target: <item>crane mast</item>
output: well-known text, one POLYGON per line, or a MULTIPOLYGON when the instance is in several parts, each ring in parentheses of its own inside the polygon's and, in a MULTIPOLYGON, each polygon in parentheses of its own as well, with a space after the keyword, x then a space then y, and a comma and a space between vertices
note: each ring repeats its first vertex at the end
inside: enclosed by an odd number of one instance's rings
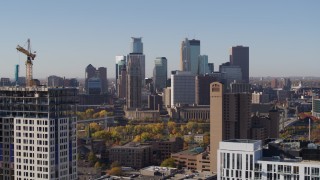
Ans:
POLYGON ((26 55, 27 57, 27 59, 25 63, 26 65, 26 86, 28 87, 33 86, 33 72, 32 67, 33 65, 32 60, 34 60, 36 56, 36 54, 35 53, 31 53, 31 48, 30 39, 27 40, 28 47, 29 48, 25 49, 22 47, 18 45, 17 45, 16 49, 20 52, 26 55))

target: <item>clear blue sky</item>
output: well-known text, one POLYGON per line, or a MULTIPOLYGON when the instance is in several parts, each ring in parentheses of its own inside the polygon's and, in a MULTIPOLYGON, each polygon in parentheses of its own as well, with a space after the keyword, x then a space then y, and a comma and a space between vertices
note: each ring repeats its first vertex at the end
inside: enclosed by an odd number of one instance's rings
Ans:
POLYGON ((159 56, 167 57, 169 70, 179 69, 180 49, 180 43, 186 36, 190 39, 195 38, 201 40, 201 54, 209 55, 209 62, 214 62, 216 71, 219 64, 228 61, 229 47, 237 45, 250 46, 250 76, 290 76, 294 75, 311 76, 320 76, 320 60, 319 56, 320 48, 320 1, 314 0, 307 1, 285 0, 260 1, 252 0, 237 1, 189 0, 163 0, 159 1, 143 0, 120 0, 108 1, 98 0, 94 1, 72 0, 42 1, 38 0, 18 1, 0 1, 0 48, 1 53, 0 62, 0 77, 14 77, 14 64, 20 64, 21 76, 25 76, 25 56, 14 50, 17 44, 24 45, 27 38, 31 38, 33 50, 37 50, 37 57, 34 63, 34 78, 42 78, 52 75, 83 78, 86 65, 91 64, 96 67, 103 66, 108 67, 108 77, 114 77, 115 55, 128 55, 132 36, 143 37, 144 51, 146 58, 146 75, 151 76, 155 58, 159 56))

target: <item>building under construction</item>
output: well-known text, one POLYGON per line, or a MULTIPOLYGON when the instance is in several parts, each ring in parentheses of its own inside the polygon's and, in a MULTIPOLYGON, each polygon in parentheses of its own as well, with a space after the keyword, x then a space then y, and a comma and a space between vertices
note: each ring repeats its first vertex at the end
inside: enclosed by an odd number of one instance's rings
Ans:
POLYGON ((61 179, 70 180, 77 179, 77 163, 76 156, 77 152, 76 139, 76 125, 77 119, 75 115, 75 107, 78 91, 76 88, 49 88, 41 86, 24 87, 14 86, 10 87, 0 87, 0 179, 8 180, 19 179, 61 179))

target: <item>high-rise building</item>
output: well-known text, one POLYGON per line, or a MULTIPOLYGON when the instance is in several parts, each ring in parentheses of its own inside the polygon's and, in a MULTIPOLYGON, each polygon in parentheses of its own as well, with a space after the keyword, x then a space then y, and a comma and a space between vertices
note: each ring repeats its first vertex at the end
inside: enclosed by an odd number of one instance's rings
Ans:
POLYGON ((198 60, 198 72, 197 74, 199 75, 203 75, 209 73, 208 58, 208 56, 206 55, 199 55, 198 60))
POLYGON ((131 52, 128 56, 127 59, 128 61, 130 57, 131 58, 138 59, 139 61, 141 74, 141 78, 142 80, 141 85, 144 86, 145 84, 144 80, 145 78, 145 55, 143 53, 143 46, 142 39, 141 37, 137 38, 136 37, 132 37, 131 52))
POLYGON ((143 80, 142 79, 142 75, 140 63, 141 61, 140 57, 135 54, 129 54, 127 60, 127 79, 126 98, 126 103, 127 109, 133 109, 140 108, 141 106, 141 102, 142 86, 141 84, 143 80))
POLYGON ((196 75, 198 72, 198 61, 200 53, 200 40, 194 40, 196 39, 188 40, 186 37, 184 41, 182 41, 181 48, 181 52, 180 67, 181 71, 190 71, 194 74, 196 75))
POLYGON ((49 76, 48 79, 48 86, 51 87, 60 87, 64 85, 64 81, 62 77, 57 77, 59 76, 51 75, 53 76, 49 76))
POLYGON ((117 84, 117 94, 119 98, 126 98, 126 94, 127 82, 127 74, 126 65, 124 65, 120 71, 120 73, 118 77, 117 84))
POLYGON ((217 169, 217 151, 219 147, 219 142, 223 140, 234 139, 234 138, 241 139, 246 139, 250 137, 251 119, 251 94, 247 93, 224 93, 223 83, 215 82, 210 84, 210 134, 210 151, 211 171, 216 173, 217 169))
POLYGON ((234 46, 236 47, 232 47, 230 51, 230 61, 231 65, 235 66, 239 66, 241 68, 242 74, 242 78, 245 83, 249 83, 249 47, 239 46, 234 46))
MULTIPOLYGON (((117 56, 115 57, 116 61, 115 70, 116 87, 116 91, 118 91, 119 77, 120 75, 121 77, 121 71, 124 65, 125 67, 126 63, 126 56, 117 56)), ((119 94, 118 95, 119 97, 119 94)))
POLYGON ((229 90, 230 88, 230 84, 236 81, 237 82, 242 82, 242 75, 241 68, 238 66, 225 65, 221 65, 220 67, 220 71, 222 74, 225 81, 225 88, 229 90))
POLYGON ((143 47, 142 38, 140 37, 131 37, 132 39, 131 49, 131 53, 138 53, 143 54, 143 47))
POLYGON ((85 74, 85 91, 87 94, 89 90, 88 83, 89 79, 94 78, 98 78, 100 79, 101 87, 101 92, 99 93, 106 93, 108 88, 107 87, 107 68, 103 67, 100 67, 97 69, 93 66, 90 64, 86 67, 85 74))
POLYGON ((214 63, 208 63, 209 73, 213 73, 214 71, 214 63))
POLYGON ((195 76, 192 72, 176 71, 176 74, 172 74, 171 77, 171 106, 181 105, 190 104, 194 104, 195 102, 195 76))
POLYGON ((196 82, 195 88, 196 86, 195 93, 195 104, 200 105, 210 105, 210 84, 215 81, 217 81, 217 78, 210 75, 199 75, 195 77, 197 78, 196 79, 195 84, 196 82))
POLYGON ((166 87, 167 75, 167 59, 164 57, 157 57, 155 61, 155 66, 153 72, 153 76, 154 86, 156 90, 161 91, 162 91, 162 89, 166 87))
POLYGON ((0 171, 0 179, 65 179, 69 179, 73 180, 77 179, 77 157, 76 127, 77 119, 75 113, 75 106, 78 92, 76 88, 57 88, 35 87, 2 87, 0 90, 1 95, 0 98, 0 161, 1 166, 0 171))

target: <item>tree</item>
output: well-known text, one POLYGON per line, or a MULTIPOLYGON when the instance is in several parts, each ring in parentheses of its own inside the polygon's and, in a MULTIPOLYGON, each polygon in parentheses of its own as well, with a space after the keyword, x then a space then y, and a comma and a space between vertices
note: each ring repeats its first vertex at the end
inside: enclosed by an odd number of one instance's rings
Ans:
POLYGON ((94 110, 92 109, 87 109, 85 112, 86 118, 88 119, 92 118, 93 114, 94 114, 94 110))
POLYGON ((91 132, 96 132, 101 130, 102 129, 100 125, 99 125, 95 122, 93 122, 89 124, 91 132))
POLYGON ((162 162, 160 166, 163 167, 170 167, 175 168, 176 166, 175 160, 173 158, 170 158, 166 159, 162 162))
POLYGON ((114 161, 113 163, 112 161, 111 168, 117 167, 121 167, 120 163, 118 161, 114 161))
POLYGON ((122 170, 121 167, 115 167, 111 168, 111 170, 109 172, 110 175, 119 176, 123 175, 122 174, 122 170))
POLYGON ((91 151, 88 156, 88 160, 91 164, 95 164, 97 162, 97 158, 95 154, 91 151))
POLYGON ((101 168, 102 165, 101 164, 99 161, 97 161, 94 166, 95 169, 101 168))

